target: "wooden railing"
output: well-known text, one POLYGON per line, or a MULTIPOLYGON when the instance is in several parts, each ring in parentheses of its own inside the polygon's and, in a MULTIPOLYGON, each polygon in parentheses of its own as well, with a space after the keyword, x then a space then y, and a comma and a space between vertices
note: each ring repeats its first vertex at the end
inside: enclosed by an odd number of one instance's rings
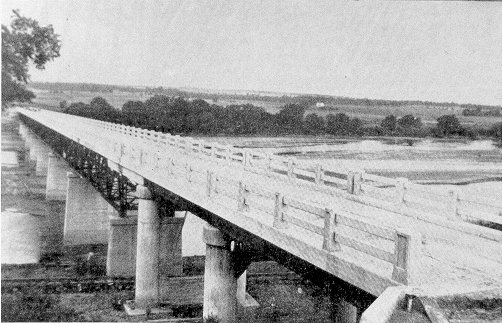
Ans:
MULTIPOLYGON (((147 165, 151 168, 160 168, 171 177, 182 178, 194 187, 203 187, 205 197, 215 201, 224 201, 224 206, 233 205, 234 212, 246 217, 256 217, 259 213, 269 219, 272 227, 286 231, 294 227, 296 232, 301 229, 307 235, 313 235, 323 242, 318 247, 326 253, 336 254, 342 251, 350 253, 359 253, 390 265, 392 272, 387 276, 399 284, 411 284, 418 275, 422 244, 421 234, 398 228, 393 228, 339 209, 296 198, 287 192, 267 190, 264 186, 238 180, 226 173, 216 172, 200 163, 189 163, 194 157, 215 160, 234 166, 238 164, 247 169, 259 168, 270 174, 308 182, 313 185, 340 186, 352 181, 356 182, 357 173, 349 173, 344 180, 338 173, 317 167, 313 169, 302 168, 291 159, 284 159, 269 155, 265 155, 246 149, 237 149, 233 147, 207 143, 203 141, 120 125, 49 112, 34 113, 29 111, 21 111, 28 117, 47 126, 71 139, 80 141, 84 138, 94 141, 97 152, 112 161, 122 161, 124 167, 141 174, 141 169, 147 165), (96 131, 97 127, 139 139, 151 144, 138 145, 133 140, 119 141, 103 132, 96 131), (187 158, 172 158, 172 147, 187 154, 187 158), (76 132, 71 125, 77 123, 84 125, 76 132)), ((349 190, 356 194, 353 184, 349 190)))
MULTIPOLYGON (((328 169, 321 165, 312 165, 290 158, 284 158, 247 149, 211 143, 187 137, 173 136, 168 134, 62 114, 42 111, 38 112, 21 111, 27 116, 84 145, 89 145, 106 158, 141 175, 141 170, 147 168, 161 169, 170 176, 184 181, 194 187, 204 187, 204 198, 232 207, 232 211, 245 217, 264 216, 275 229, 286 232, 290 229, 300 230, 306 235, 311 235, 320 241, 318 248, 324 252, 335 255, 340 252, 354 253, 388 264, 392 270, 387 276, 399 284, 411 284, 419 274, 419 265, 422 254, 422 238, 420 234, 400 228, 395 228, 338 208, 330 203, 321 204, 297 197, 282 189, 268 190, 267 186, 238 179, 228 172, 215 171, 208 165, 213 162, 223 167, 236 167, 244 171, 264 175, 310 191, 318 191, 353 199, 358 202, 417 218, 428 212, 448 221, 439 223, 446 226, 464 220, 478 220, 500 223, 501 202, 483 198, 474 198, 409 182, 405 179, 393 179, 361 172, 328 169), (207 161, 207 163, 192 163, 194 159, 207 161), (79 124, 77 132, 71 125, 79 124), (115 137, 113 133, 124 135, 115 137)), ((502 241, 500 232, 486 228, 473 229, 474 225, 466 223, 469 227, 459 229, 497 241, 502 241)))
POLYGON ((457 221, 468 221, 478 224, 493 223, 502 225, 502 199, 497 200, 476 196, 467 196, 457 189, 439 189, 431 186, 412 183, 405 178, 396 179, 369 174, 359 170, 330 169, 321 164, 314 165, 292 158, 286 158, 249 149, 207 142, 188 137, 184 137, 118 124, 78 117, 58 114, 59 118, 66 116, 79 119, 86 124, 127 135, 132 137, 170 146, 192 154, 201 154, 208 157, 224 160, 230 163, 241 163, 245 169, 253 172, 262 173, 279 178, 296 181, 300 185, 306 185, 311 188, 321 190, 328 190, 332 192, 342 189, 351 194, 369 197, 374 205, 393 211, 398 211, 416 218, 418 212, 457 221))

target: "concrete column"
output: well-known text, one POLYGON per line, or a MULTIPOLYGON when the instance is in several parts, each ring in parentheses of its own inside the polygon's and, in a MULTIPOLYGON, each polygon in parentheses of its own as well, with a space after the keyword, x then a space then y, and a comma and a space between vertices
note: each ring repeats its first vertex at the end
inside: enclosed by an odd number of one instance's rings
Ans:
POLYGON ((156 304, 159 299, 159 261, 160 221, 157 203, 152 200, 151 193, 147 187, 138 185, 136 193, 139 200, 138 211, 137 240, 136 277, 135 285, 135 302, 137 307, 144 307, 156 304))
POLYGON ((26 133, 28 132, 28 128, 23 122, 19 122, 19 126, 18 131, 21 137, 24 138, 26 137, 26 133))
POLYGON ((103 198, 85 178, 82 178, 70 172, 66 174, 68 179, 67 186, 67 190, 65 212, 64 235, 64 245, 105 244, 108 242, 109 215, 118 213, 103 198))
POLYGON ((107 271, 107 276, 114 277, 134 277, 136 270, 137 226, 137 214, 133 215, 129 215, 126 217, 110 216, 110 223, 108 243, 107 261, 106 265, 107 271))
POLYGON ((35 145, 35 140, 37 140, 37 137, 31 130, 27 129, 24 139, 25 141, 25 145, 29 150, 29 154, 28 154, 30 162, 31 161, 36 161, 36 157, 35 150, 36 150, 35 145))
POLYGON ((244 307, 246 303, 246 297, 247 277, 247 271, 244 271, 241 275, 237 280, 237 299, 238 303, 243 305, 244 307))
POLYGON ((48 162, 46 188, 46 200, 64 201, 66 199, 67 181, 67 174, 70 168, 64 160, 58 156, 52 153, 48 153, 48 162))
POLYGON ((160 252, 159 257, 160 275, 161 281, 163 277, 180 276, 182 275, 183 268, 182 257, 182 230, 185 220, 183 212, 183 217, 168 217, 161 220, 160 237, 160 252))
POLYGON ((36 162, 35 172, 37 176, 44 176, 47 174, 48 162, 48 155, 51 151, 50 147, 45 144, 37 135, 32 134, 29 136, 30 154, 30 160, 35 160, 36 162))
POLYGON ((206 245, 206 251, 204 284, 203 319, 213 318, 222 323, 235 322, 237 311, 237 281, 232 263, 229 239, 217 229, 206 223, 203 233, 203 238, 206 245))

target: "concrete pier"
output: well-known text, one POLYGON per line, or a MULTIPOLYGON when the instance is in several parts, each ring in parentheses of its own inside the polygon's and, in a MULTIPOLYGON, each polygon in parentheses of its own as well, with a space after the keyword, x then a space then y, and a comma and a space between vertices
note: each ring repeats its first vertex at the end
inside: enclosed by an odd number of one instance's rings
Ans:
POLYGON ((29 148, 29 160, 36 163, 35 167, 37 176, 44 176, 47 174, 48 160, 48 155, 51 151, 50 147, 45 144, 37 135, 30 130, 26 130, 21 132, 23 137, 25 141, 25 145, 29 148))
POLYGON ((45 144, 38 136, 28 129, 27 131, 22 131, 25 135, 24 139, 27 147, 29 147, 29 159, 36 162, 36 176, 44 176, 47 174, 48 162, 48 155, 51 151, 50 147, 45 144))
POLYGON ((48 163, 46 185, 46 200, 51 201, 66 201, 67 181, 67 174, 71 169, 65 161, 60 157, 52 153, 48 153, 48 163))
POLYGON ((110 216, 109 221, 110 225, 109 229, 108 246, 106 269, 107 271, 107 276, 114 277, 134 277, 136 270, 137 233, 137 214, 132 215, 130 214, 126 217, 119 217, 115 215, 110 216))
POLYGON ((35 148, 36 164, 35 172, 36 176, 45 176, 47 175, 48 167, 48 162, 49 158, 48 156, 51 151, 51 149, 42 142, 44 141, 39 140, 36 144, 35 148))
POLYGON ((135 302, 137 306, 142 307, 154 305, 160 301, 167 302, 174 302, 177 294, 172 290, 169 278, 182 275, 182 230, 184 222, 184 213, 174 212, 180 216, 162 218, 160 220, 158 209, 158 204, 151 199, 151 193, 148 188, 138 185, 136 193, 139 199, 138 211, 136 269, 136 283, 135 302))
POLYGON ((138 185, 136 191, 137 196, 139 200, 138 209, 137 240, 137 250, 135 292, 135 302, 137 307, 143 307, 155 305, 158 301, 159 297, 159 261, 160 221, 157 203, 152 198, 150 190, 144 186, 138 185))
POLYGON ((206 252, 204 282, 203 317, 205 321, 212 318, 221 323, 235 322, 237 313, 237 278, 235 275, 230 247, 230 240, 216 228, 207 224, 204 228, 203 237, 206 247, 206 252))
POLYGON ((71 245, 94 244, 106 244, 108 241, 108 236, 109 216, 118 213, 103 198, 85 178, 81 178, 76 174, 69 172, 67 175, 67 189, 65 213, 64 234, 64 245, 71 245))

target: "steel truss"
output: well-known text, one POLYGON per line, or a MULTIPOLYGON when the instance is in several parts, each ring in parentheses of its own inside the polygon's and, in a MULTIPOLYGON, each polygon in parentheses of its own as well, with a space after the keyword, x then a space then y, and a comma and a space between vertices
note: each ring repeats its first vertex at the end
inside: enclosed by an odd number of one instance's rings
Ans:
POLYGON ((81 176, 87 179, 96 190, 101 194, 103 198, 117 210, 120 216, 126 216, 128 210, 137 210, 137 201, 134 193, 136 189, 136 185, 123 175, 116 171, 109 168, 107 159, 99 154, 47 127, 38 122, 23 115, 20 115, 20 119, 47 144, 50 146, 54 153, 65 159, 68 164, 81 176))
MULTIPOLYGON (((137 199, 134 193, 136 189, 137 184, 130 181, 127 177, 108 167, 108 162, 105 157, 68 138, 36 121, 21 114, 20 119, 46 143, 50 146, 54 153, 65 159, 70 166, 81 176, 87 179, 91 184, 103 197, 108 202, 118 211, 120 216, 126 216, 128 210, 137 210, 137 199)), ((152 198, 159 204, 159 212, 161 217, 173 217, 175 210, 190 210, 190 203, 182 198, 158 185, 146 179, 144 185, 151 190, 152 198)))

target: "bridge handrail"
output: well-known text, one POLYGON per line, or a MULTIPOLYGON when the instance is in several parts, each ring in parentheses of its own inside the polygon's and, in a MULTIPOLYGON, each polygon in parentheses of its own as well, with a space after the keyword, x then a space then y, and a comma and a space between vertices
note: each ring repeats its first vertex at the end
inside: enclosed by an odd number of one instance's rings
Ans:
MULTIPOLYGON (((329 169, 319 164, 313 166, 295 159, 272 155, 246 148, 227 147, 224 156, 228 162, 240 162, 249 171, 264 171, 274 175, 301 182, 314 184, 320 188, 335 189, 344 189, 351 194, 377 198, 389 203, 379 203, 379 206, 388 209, 388 204, 392 205, 391 210, 399 209, 403 214, 414 216, 415 210, 433 215, 444 214, 447 219, 457 221, 472 220, 502 224, 502 202, 486 198, 474 198, 465 196, 456 190, 438 189, 410 182, 404 178, 395 179, 371 174, 359 170, 349 171, 342 169, 329 169), (431 198, 436 199, 439 203, 428 203, 431 198)), ((165 139, 160 142, 183 150, 188 153, 194 153, 221 159, 223 155, 216 152, 221 145, 207 142, 188 137, 184 137, 113 123, 77 117, 86 124, 113 131, 124 133, 128 135, 154 141, 153 137, 159 138, 164 135, 165 139), (199 147, 194 151, 193 146, 199 147)), ((58 117, 75 117, 70 115, 58 114, 58 117)))
MULTIPOLYGON (((310 201, 303 201, 282 192, 270 191, 254 184, 236 180, 227 174, 216 173, 205 168, 198 169, 188 161, 171 158, 169 163, 162 163, 163 169, 179 176, 185 176, 189 182, 197 182, 206 187, 206 195, 214 200, 220 195, 235 201, 235 211, 247 216, 261 212, 273 218, 273 227, 280 230, 286 229, 290 226, 295 226, 312 233, 322 238, 322 250, 328 253, 334 253, 347 248, 390 264, 393 269, 389 276, 398 283, 408 284, 413 271, 417 271, 410 263, 417 262, 416 258, 421 256, 420 247, 422 239, 401 229, 394 229, 367 219, 360 218, 348 212, 330 207, 321 206, 310 201), (348 234, 347 230, 364 235, 364 239, 353 234, 348 234), (255 202, 255 198, 265 199, 272 203, 255 202), (371 244, 366 241, 371 236, 373 240, 371 244), (227 182, 224 187, 217 183, 227 182)), ((96 142, 95 146, 100 147, 105 157, 127 157, 124 166, 137 166, 130 169, 140 169, 145 160, 152 158, 159 162, 168 155, 155 150, 158 146, 151 146, 136 148, 134 144, 126 145, 109 140, 94 138, 96 142)), ((71 129, 67 126, 72 118, 60 118, 56 120, 49 118, 36 118, 32 116, 36 121, 51 127, 72 139, 71 129)), ((133 129, 121 128, 141 136, 160 136, 156 134, 133 129)), ((178 143, 186 141, 176 146, 181 149, 187 149, 186 142, 190 142, 190 138, 181 139, 176 137, 178 143)), ((235 149, 236 153, 241 153, 245 162, 246 150, 235 149)), ((87 130, 90 137, 96 132, 92 128, 87 130)), ((82 120, 87 126, 93 123, 82 120)), ((104 128, 111 125, 100 123, 104 128)), ((212 151, 216 146, 211 146, 212 151)), ((29 117, 30 113, 24 113, 29 117)))

